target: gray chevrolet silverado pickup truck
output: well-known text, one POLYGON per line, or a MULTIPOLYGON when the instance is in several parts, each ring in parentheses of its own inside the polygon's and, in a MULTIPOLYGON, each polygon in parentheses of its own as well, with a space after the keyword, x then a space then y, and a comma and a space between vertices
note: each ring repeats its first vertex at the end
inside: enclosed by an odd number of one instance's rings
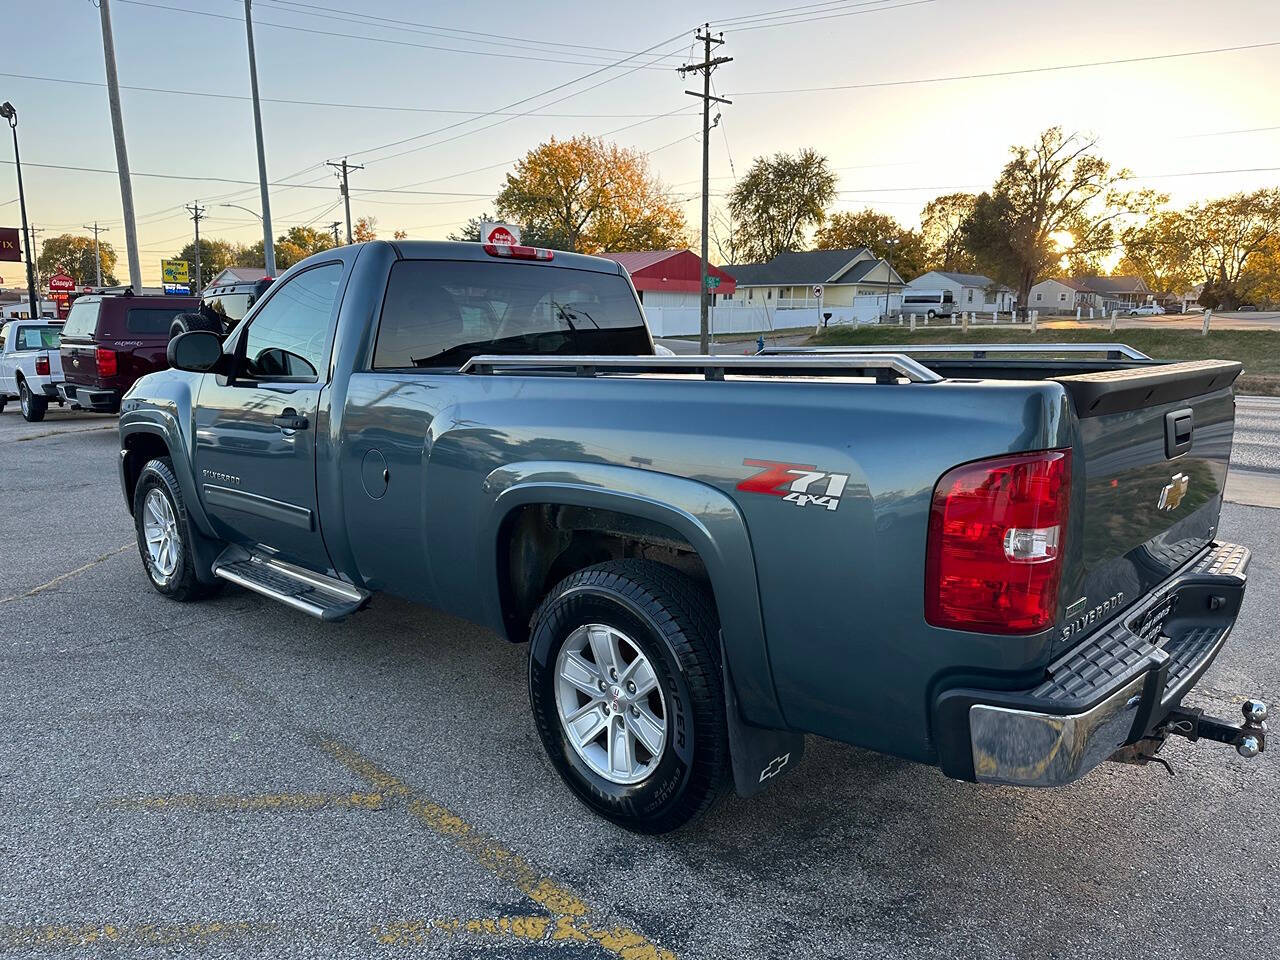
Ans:
POLYGON ((1243 719, 1218 720, 1181 704, 1228 638, 1242 601, 1249 550, 1216 539, 1234 424, 1235 362, 1160 363, 1121 345, 843 350, 712 357, 657 356, 630 278, 612 261, 526 247, 378 241, 322 252, 288 270, 226 337, 194 330, 170 341, 170 369, 141 378, 122 402, 120 474, 146 574, 161 594, 191 602, 229 581, 327 621, 344 619, 382 591, 454 613, 527 645, 532 716, 551 761, 577 796, 599 814, 640 832, 672 830, 706 809, 728 783, 749 795, 796 766, 807 732, 932 765, 954 779, 1043 787, 1072 782, 1108 758, 1146 764, 1171 734, 1223 742, 1248 757, 1265 748, 1265 704, 1246 700, 1243 719))

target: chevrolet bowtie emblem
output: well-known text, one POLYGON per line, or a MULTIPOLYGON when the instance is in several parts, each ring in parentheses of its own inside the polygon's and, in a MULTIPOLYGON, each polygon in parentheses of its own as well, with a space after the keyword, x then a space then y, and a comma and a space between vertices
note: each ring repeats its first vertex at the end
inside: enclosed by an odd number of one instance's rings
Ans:
POLYGON ((1172 511, 1178 507, 1187 493, 1189 485, 1189 477, 1185 474, 1180 473, 1174 475, 1169 483, 1165 485, 1161 491, 1158 502, 1158 509, 1172 511))

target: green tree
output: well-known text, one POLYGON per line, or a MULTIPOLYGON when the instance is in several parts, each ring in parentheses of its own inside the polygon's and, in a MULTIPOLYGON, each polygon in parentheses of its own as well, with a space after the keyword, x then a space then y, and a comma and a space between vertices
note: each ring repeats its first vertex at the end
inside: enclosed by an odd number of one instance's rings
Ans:
POLYGON ((827 158, 808 147, 794 155, 778 153, 770 157, 756 157, 746 174, 738 180, 729 196, 728 211, 740 231, 735 246, 747 262, 766 262, 782 252, 804 249, 808 231, 824 224, 826 209, 835 198, 836 174, 831 171, 827 158))
POLYGON ((1128 170, 1114 170, 1097 152, 1097 140, 1074 133, 1066 136, 1059 126, 1046 129, 1031 146, 1016 146, 991 191, 979 195, 963 229, 966 246, 984 271, 1017 289, 1019 303, 1027 303, 1031 286, 1057 270, 1068 255, 1079 261, 1118 247, 1117 224, 1130 214, 1151 213, 1163 198, 1149 190, 1126 190, 1123 186, 1131 177, 1128 170))
POLYGON ((975 260, 964 244, 964 225, 973 210, 978 197, 968 193, 953 193, 937 197, 927 203, 920 213, 920 231, 927 254, 927 268, 955 272, 974 272, 976 268, 975 260))
POLYGON ((844 249, 866 247, 878 258, 887 259, 902 278, 911 279, 926 271, 928 259, 926 247, 920 232, 904 228, 893 216, 868 209, 854 212, 840 212, 830 215, 815 234, 815 244, 818 249, 844 249))
MULTIPOLYGON (((65 272, 75 280, 78 285, 97 284, 92 238, 66 234, 45 239, 36 263, 40 284, 47 282, 48 278, 59 272, 65 272)), ((113 272, 118 258, 111 244, 99 240, 99 251, 104 285, 114 285, 118 282, 113 272)))
POLYGON ((553 138, 528 152, 508 176, 494 203, 500 217, 522 226, 522 239, 533 244, 535 236, 549 246, 586 253, 632 250, 662 249, 687 246, 686 224, 680 208, 670 199, 662 182, 651 172, 644 154, 586 135, 564 140, 553 138))
MULTIPOLYGON (((206 238, 202 237, 200 243, 201 286, 207 283, 226 267, 235 265, 241 246, 225 240, 206 238)), ((196 263, 194 239, 185 245, 172 259, 186 261, 193 277, 196 263)))

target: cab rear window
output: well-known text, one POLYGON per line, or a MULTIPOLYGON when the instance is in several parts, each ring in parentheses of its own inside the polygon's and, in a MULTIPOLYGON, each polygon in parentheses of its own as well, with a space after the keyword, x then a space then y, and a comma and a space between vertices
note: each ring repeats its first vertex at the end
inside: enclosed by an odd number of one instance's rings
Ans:
POLYGON ((372 362, 375 369, 458 366, 471 357, 487 353, 515 355, 564 354, 618 355, 651 353, 651 342, 630 283, 622 275, 505 260, 493 262, 405 260, 392 266, 372 362))
POLYGON ((32 350, 55 349, 59 346, 62 327, 47 324, 46 326, 20 326, 17 331, 17 350, 32 350))
POLYGON ((130 307, 126 314, 126 328, 128 332, 142 334, 168 334, 173 319, 187 310, 183 307, 130 307))
POLYGON ((97 322, 101 306, 101 300, 78 300, 72 304, 62 331, 62 337, 92 337, 96 331, 97 322))

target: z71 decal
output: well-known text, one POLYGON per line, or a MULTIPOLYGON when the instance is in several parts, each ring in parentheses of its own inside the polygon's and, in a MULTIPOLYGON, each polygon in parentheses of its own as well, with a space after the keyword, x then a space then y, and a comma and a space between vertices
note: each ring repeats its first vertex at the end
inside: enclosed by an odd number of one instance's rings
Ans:
POLYGON ((847 474, 833 473, 817 470, 815 466, 744 458, 744 466, 764 468, 738 483, 737 490, 745 492, 776 496, 802 507, 813 505, 832 511, 837 509, 849 478, 847 474))

